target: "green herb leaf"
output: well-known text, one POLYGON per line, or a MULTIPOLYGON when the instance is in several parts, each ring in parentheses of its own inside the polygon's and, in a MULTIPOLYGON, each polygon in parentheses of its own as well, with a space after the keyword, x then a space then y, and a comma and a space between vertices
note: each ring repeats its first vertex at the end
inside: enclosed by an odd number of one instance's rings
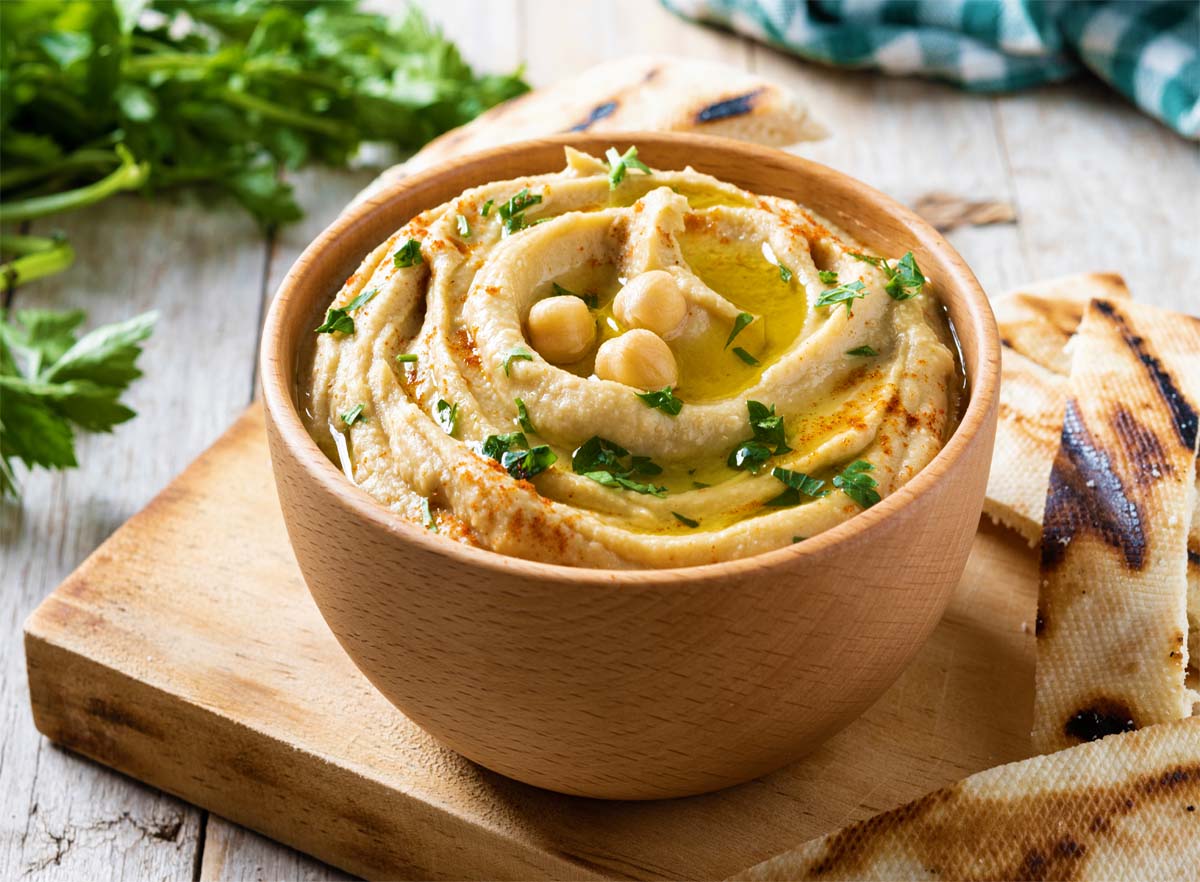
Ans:
POLYGON ((664 498, 667 493, 667 487, 634 481, 624 476, 605 471, 584 472, 582 476, 606 486, 664 498))
POLYGON ((532 361, 533 357, 531 353, 523 347, 515 347, 507 352, 502 362, 503 371, 506 377, 510 375, 510 368, 513 361, 532 361))
POLYGON ((853 300, 865 297, 868 292, 863 282, 857 280, 850 283, 840 285, 834 288, 825 291, 820 294, 815 305, 819 307, 834 306, 843 302, 846 306, 848 316, 852 311, 853 300))
POLYGON ((777 467, 772 469, 771 474, 785 485, 786 489, 779 495, 767 501, 765 505, 778 507, 785 506, 793 506, 800 503, 802 495, 811 498, 821 498, 829 495, 829 491, 824 489, 824 480, 813 478, 803 473, 777 467))
POLYGON ((879 354, 874 348, 869 345, 863 345, 850 350, 847 350, 845 354, 854 357, 873 357, 879 354))
POLYGON ((530 448, 525 435, 521 431, 499 435, 489 435, 480 447, 480 453, 484 456, 498 461, 510 476, 518 480, 527 480, 544 471, 557 461, 557 456, 546 444, 530 448))
POLYGON ((365 405, 360 403, 340 415, 342 421, 347 427, 352 426, 357 422, 367 420, 367 418, 363 413, 365 405))
POLYGON ((857 260, 877 267, 884 268, 888 268, 888 262, 883 258, 855 252, 849 252, 850 256, 857 260))
POLYGON ((422 513, 422 518, 423 526, 436 533, 438 530, 437 524, 432 512, 428 498, 423 498, 421 503, 422 513))
POLYGON ((913 298, 921 293, 926 280, 915 260, 914 254, 910 250, 900 259, 885 286, 885 290, 894 300, 901 301, 913 298))
POLYGON ((670 385, 661 390, 642 393, 634 393, 648 406, 673 416, 678 415, 683 407, 683 401, 674 395, 670 385))
POLYGON ((488 199, 484 204, 482 208, 480 213, 482 217, 487 217, 494 203, 494 199, 488 199))
POLYGON ((522 399, 518 397, 515 401, 518 413, 517 422, 524 431, 536 435, 537 431, 528 414, 526 406, 522 399))
POLYGON ((736 447, 727 458, 727 465, 731 468, 756 472, 762 467, 771 456, 790 452, 791 448, 786 444, 786 430, 782 416, 776 414, 774 406, 769 406, 750 399, 747 403, 748 418, 753 438, 736 447))
POLYGON ((524 214, 527 209, 543 201, 543 196, 539 194, 531 194, 528 187, 524 187, 498 208, 497 212, 503 224, 503 235, 510 235, 522 229, 528 225, 524 214))
POLYGON ((821 282, 825 284, 836 284, 838 280, 838 273, 834 271, 824 270, 820 270, 818 273, 818 277, 821 282))
POLYGON ((435 417, 438 424, 448 436, 453 436, 457 427, 458 406, 456 402, 452 404, 444 400, 439 398, 435 406, 435 417))
POLYGON ((606 486, 659 496, 666 495, 666 488, 634 481, 629 476, 634 474, 645 475, 657 475, 663 469, 646 456, 630 456, 629 452, 617 443, 599 436, 593 436, 576 449, 572 456, 572 467, 574 472, 606 486), (629 456, 629 463, 623 462, 629 456))
POLYGON ((586 441, 572 453, 572 468, 577 473, 583 473, 602 468, 617 470, 622 470, 620 459, 629 456, 629 451, 614 442, 599 436, 593 436, 586 441))
POLYGON ((395 360, 399 363, 405 364, 410 363, 416 364, 418 360, 418 356, 416 354, 406 353, 396 355, 395 360))
POLYGON ((697 481, 693 481, 692 485, 694 489, 704 489, 713 485, 703 482, 697 481))
POLYGON ((690 528, 695 528, 699 527, 700 523, 699 521, 685 516, 677 512, 671 511, 673 517, 681 523, 690 528))
POLYGON ((781 263, 778 264, 780 278, 784 283, 788 283, 793 279, 793 271, 781 263))
POLYGON ((599 302, 598 294, 592 293, 579 294, 568 289, 556 282, 552 283, 552 291, 554 296, 573 296, 583 300, 590 310, 598 308, 599 302))
POLYGON ((748 325, 754 321, 755 316, 748 312, 740 312, 735 319, 730 333, 723 347, 728 348, 733 341, 748 325))
POLYGON ((416 239, 410 238, 393 255, 394 266, 398 268, 407 268, 423 262, 423 258, 420 249, 420 241, 416 239))
POLYGON ((863 508, 868 508, 880 502, 881 498, 876 489, 878 482, 865 473, 874 470, 874 466, 868 462, 860 460, 849 465, 838 475, 833 478, 833 485, 841 490, 863 508))
POLYGON ((637 158, 637 150, 636 146, 632 146, 622 155, 618 155, 614 147, 609 147, 605 154, 609 167, 609 175, 610 189, 616 189, 624 178, 627 170, 633 169, 648 175, 651 174, 651 169, 637 158))
POLYGON ((751 366, 755 366, 759 364, 759 360, 741 347, 734 347, 732 351, 738 358, 746 364, 751 366))
POLYGON ((456 215, 456 220, 457 230, 460 236, 468 239, 471 235, 471 230, 466 217, 460 213, 456 215))
POLYGON ((367 303, 378 293, 378 289, 372 289, 361 292, 344 307, 332 307, 327 310, 325 321, 315 329, 315 333, 330 333, 337 332, 351 334, 355 333, 355 325, 350 313, 367 303))

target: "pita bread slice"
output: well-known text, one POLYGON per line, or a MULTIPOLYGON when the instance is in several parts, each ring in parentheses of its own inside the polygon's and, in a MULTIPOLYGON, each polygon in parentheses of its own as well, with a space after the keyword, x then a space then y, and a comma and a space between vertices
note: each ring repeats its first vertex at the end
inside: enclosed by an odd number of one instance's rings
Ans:
POLYGON ((994 298, 993 305, 1003 343, 999 411, 996 443, 984 510, 993 520, 1018 532, 1033 546, 1040 540, 1041 522, 1051 464, 1058 448, 1070 361, 1065 347, 1078 325, 1087 302, 1094 297, 1129 299, 1129 293, 1121 276, 1110 273, 1085 273, 1038 282, 994 298))
POLYGON ((1200 718, 1193 718, 990 769, 896 809, 852 825, 773 858, 733 877, 738 880, 937 880, 1070 879, 1079 882, 1120 879, 1195 880, 1200 862, 1200 718))
POLYGON ((1193 511, 1187 545, 1188 614, 1189 630, 1188 646, 1190 663, 1193 668, 1200 672, 1200 457, 1197 464, 1196 504, 1193 511))
POLYGON ((718 63, 666 56, 635 56, 603 63, 579 74, 505 102, 468 123, 437 138, 403 164, 388 169, 353 200, 357 202, 411 173, 456 156, 517 141, 572 131, 604 132, 663 131, 709 134, 778 147, 823 138, 828 133, 790 93, 767 80, 737 68, 718 63))
POLYGON ((1052 467, 1043 518, 1033 742, 1038 752, 1048 752, 1118 732, 1189 716, 1193 697, 1185 682, 1187 654, 1187 537, 1195 504, 1197 447, 1200 429, 1200 320, 1130 302, 1095 300, 1090 303, 1075 338, 1060 447, 1052 467))

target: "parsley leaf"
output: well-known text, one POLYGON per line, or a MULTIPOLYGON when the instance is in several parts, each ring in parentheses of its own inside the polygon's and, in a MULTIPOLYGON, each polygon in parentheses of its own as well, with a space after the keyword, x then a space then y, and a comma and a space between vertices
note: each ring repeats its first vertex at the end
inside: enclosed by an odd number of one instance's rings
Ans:
POLYGON ((824 270, 820 270, 818 273, 818 277, 821 282, 825 284, 836 284, 838 281, 838 273, 834 271, 824 270))
POLYGON ((518 414, 517 421, 523 431, 536 435, 537 431, 528 414, 526 406, 522 399, 518 397, 514 399, 516 404, 518 414))
POLYGON ((688 527, 693 529, 699 527, 700 523, 699 521, 688 517, 680 513, 672 511, 671 513, 676 520, 688 527))
POLYGON ((510 235, 522 229, 528 225, 524 215, 525 211, 530 207, 543 202, 543 196, 539 194, 530 194, 528 187, 524 187, 497 209, 497 214, 501 218, 503 226, 503 235, 510 235))
POLYGON ((515 347, 508 351, 503 359, 502 364, 503 370, 506 377, 510 375, 510 367, 512 362, 517 361, 532 361, 533 357, 531 353, 523 347, 515 347))
POLYGON ((599 299, 597 294, 591 293, 579 294, 568 289, 556 282, 552 283, 552 291, 555 296, 573 296, 583 300, 590 309, 596 309, 599 305, 599 299))
POLYGON ((662 468, 644 456, 630 456, 629 452, 617 443, 599 436, 593 436, 572 453, 572 467, 574 472, 603 485, 661 497, 666 495, 667 491, 665 487, 634 481, 629 476, 634 474, 645 475, 654 475, 662 473, 662 468), (627 457, 631 458, 628 463, 623 462, 627 457))
POLYGON ((880 268, 886 275, 885 291, 895 300, 900 301, 910 299, 920 294, 927 280, 919 268, 913 254, 910 250, 897 263, 894 267, 884 258, 858 253, 850 252, 851 256, 858 260, 880 268))
POLYGON ((361 292, 344 307, 332 307, 327 310, 325 321, 315 329, 315 333, 329 333, 338 332, 352 335, 355 331, 355 325, 350 313, 367 303, 378 293, 378 288, 361 292))
POLYGON ((754 321, 755 316, 748 312, 740 312, 735 319, 730 333, 723 347, 728 348, 733 341, 748 325, 754 321))
POLYGON ((423 263, 423 258, 420 249, 420 240, 409 238, 393 255, 394 266, 398 268, 406 268, 423 263))
POLYGON ((775 507, 792 506, 800 503, 802 495, 812 498, 821 498, 829 495, 829 491, 824 489, 824 480, 814 478, 800 472, 776 467, 772 469, 771 474, 785 485, 786 489, 777 496, 769 500, 764 504, 775 507))
POLYGON ((471 235, 471 229, 465 216, 460 213, 456 215, 456 223, 458 234, 464 238, 469 238, 471 235))
POLYGON ((353 426, 356 422, 363 421, 367 421, 367 417, 363 413, 365 404, 359 403, 348 411, 341 414, 340 417, 343 423, 348 427, 353 426))
POLYGON ((849 465, 838 475, 833 478, 833 485, 841 490, 863 508, 869 508, 882 500, 876 489, 878 482, 865 473, 874 470, 874 466, 868 462, 860 460, 849 465))
POLYGON ((526 480, 544 471, 557 461, 557 455, 546 445, 541 445, 530 448, 525 435, 519 431, 500 435, 489 435, 480 447, 480 453, 484 456, 498 461, 510 476, 518 480, 526 480))
POLYGON ((628 169, 633 169, 649 175, 652 170, 637 158, 637 150, 636 146, 632 146, 622 155, 618 155, 614 147, 609 147, 605 154, 609 167, 609 175, 610 189, 616 189, 623 180, 628 169))
POLYGON ((846 355, 854 357, 871 357, 876 356, 879 354, 874 348, 869 345, 863 345, 847 351, 845 353, 846 355))
POLYGON ((841 303, 845 303, 848 316, 852 311, 853 300, 865 297, 868 292, 865 285, 862 281, 857 280, 850 283, 840 285, 834 288, 825 291, 820 294, 815 305, 819 307, 834 306, 841 303))
POLYGON ((494 203, 494 199, 489 198, 484 204, 482 208, 480 213, 482 217, 487 217, 494 203))
POLYGON ((452 404, 444 400, 439 398, 435 406, 435 417, 438 424, 448 436, 453 437, 457 427, 458 406, 456 402, 452 404))
POLYGON ((74 427, 91 432, 107 432, 136 414, 118 400, 121 393, 142 373, 136 366, 142 343, 151 334, 156 316, 151 312, 123 322, 97 328, 77 338, 76 333, 85 316, 79 311, 60 313, 37 310, 18 311, 12 321, 0 319, 0 496, 18 492, 12 460, 20 460, 27 467, 69 468, 77 465, 74 449, 74 427))
POLYGON ((759 364, 759 360, 744 349, 740 347, 734 347, 732 351, 738 358, 746 364, 751 366, 755 366, 759 364))
POLYGON ((736 447, 727 457, 727 465, 731 468, 756 472, 761 468, 772 455, 779 455, 792 451, 786 442, 786 432, 782 416, 776 414, 774 405, 769 407, 759 402, 747 401, 749 422, 753 438, 736 447))
POLYGON ((784 265, 785 264, 780 263, 778 264, 780 279, 785 283, 789 283, 793 277, 793 271, 784 265))
POLYGON ((661 390, 642 393, 634 393, 648 406, 661 411, 669 415, 674 416, 680 413, 684 403, 681 399, 674 395, 671 386, 666 386, 661 390))

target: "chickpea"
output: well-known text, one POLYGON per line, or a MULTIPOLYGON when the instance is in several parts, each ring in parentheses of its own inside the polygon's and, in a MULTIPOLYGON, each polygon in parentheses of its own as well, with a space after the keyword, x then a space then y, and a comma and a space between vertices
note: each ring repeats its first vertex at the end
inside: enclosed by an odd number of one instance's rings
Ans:
POLYGON ((664 270, 652 270, 640 274, 628 282, 616 295, 613 305, 614 314, 619 322, 626 327, 647 329, 661 336, 667 336, 679 327, 687 312, 688 305, 673 276, 664 270))
POLYGON ((603 342, 596 353, 595 372, 598 377, 642 389, 657 389, 676 384, 678 377, 677 365, 671 349, 659 336, 646 329, 635 329, 603 342))
POLYGON ((595 322, 586 304, 582 299, 572 295, 560 295, 543 299, 534 304, 529 313, 528 326, 531 343, 541 356, 553 364, 569 364, 579 360, 587 353, 594 340, 596 331, 595 322))

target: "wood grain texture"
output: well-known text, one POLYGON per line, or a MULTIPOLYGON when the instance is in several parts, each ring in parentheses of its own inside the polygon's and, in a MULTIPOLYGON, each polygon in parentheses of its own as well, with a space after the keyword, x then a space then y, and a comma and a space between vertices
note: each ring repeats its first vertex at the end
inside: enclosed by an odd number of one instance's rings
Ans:
POLYGON ((608 136, 576 134, 506 146, 416 174, 348 211, 303 253, 273 301, 263 338, 262 379, 271 450, 283 512, 301 569, 333 632, 369 679, 407 714, 465 756, 520 780, 568 793, 611 798, 658 798, 703 792, 747 780, 795 760, 866 708, 894 680, 933 626, 958 580, 982 504, 995 426, 1000 343, 986 298, 959 257, 932 228, 881 194, 823 166, 760 147, 693 135, 632 133, 641 157, 654 168, 692 167, 753 192, 800 200, 877 253, 915 252, 956 328, 971 392, 959 426, 939 455, 880 504, 803 543, 738 561, 669 570, 611 571, 549 565, 482 551, 402 521, 343 478, 302 427, 293 396, 298 351, 328 299, 354 267, 405 220, 481 183, 558 169, 564 144, 602 155, 608 136))
MULTIPOLYGON (((686 800, 628 803, 571 798, 516 783, 472 764, 442 746, 398 712, 358 673, 325 626, 296 569, 272 492, 261 412, 255 408, 147 508, 113 536, 30 620, 27 641, 38 726, 68 746, 357 874, 381 878, 722 878, 800 841, 898 804, 975 771, 1027 756, 1032 690, 1036 564, 1019 538, 987 526, 976 536, 967 570, 941 623, 903 676, 867 713, 800 763, 736 788, 686 800)), ((224 836, 204 866, 206 879, 251 875, 250 868, 228 862, 239 846, 224 836)), ((291 874, 286 853, 265 864, 264 877, 291 874)))
MULTIPOLYGON (((630 0, 586 6, 549 0, 421 0, 421 5, 462 47, 469 61, 485 69, 504 70, 527 58, 533 84, 549 83, 594 61, 651 49, 746 64, 801 92, 835 135, 808 155, 855 175, 906 201, 936 188, 974 199, 1000 198, 1017 205, 1018 225, 957 229, 948 236, 976 271, 987 291, 1000 291, 1049 273, 1116 268, 1129 277, 1138 300, 1193 313, 1200 267, 1192 245, 1200 211, 1196 170, 1200 153, 1105 89, 1079 83, 994 99, 964 95, 937 84, 887 79, 807 65, 732 36, 683 24, 652 3, 630 0), (881 127, 899 137, 880 138, 881 127)), ((18 628, 30 609, 93 547, 181 467, 250 397, 249 388, 195 382, 212 360, 235 376, 254 372, 253 351, 233 352, 203 329, 224 308, 241 321, 255 311, 246 304, 274 286, 263 286, 239 260, 228 268, 229 243, 244 238, 278 278, 306 240, 285 230, 271 254, 235 208, 184 214, 188 248, 165 236, 173 211, 129 199, 58 221, 75 235, 78 262, 69 275, 16 292, 15 305, 87 306, 99 321, 121 318, 143 305, 157 305, 173 317, 161 327, 148 352, 161 366, 132 393, 141 409, 156 401, 170 418, 136 421, 111 436, 83 439, 84 471, 28 481, 23 516, 8 508, 0 511, 0 591, 6 599, 0 655, 0 827, 0 878, 14 878, 55 843, 29 814, 46 790, 73 795, 71 824, 75 829, 106 826, 113 804, 137 817, 153 817, 158 803, 198 818, 199 814, 122 776, 46 746, 31 727, 18 628), (94 267, 123 280, 127 260, 137 261, 143 252, 168 254, 171 268, 133 300, 124 281, 96 285, 94 267)), ((158 838, 123 839, 123 863, 112 862, 110 840, 77 836, 68 857, 39 874, 119 878, 123 868, 138 877, 188 877, 188 870, 158 838)), ((303 858, 258 836, 215 834, 229 825, 212 815, 207 839, 220 853, 220 870, 206 857, 201 868, 207 879, 249 874, 303 858)), ((325 171, 306 172, 300 196, 312 218, 336 216, 344 205, 325 171)), ((887 808, 887 790, 859 781, 876 811, 887 808)), ((198 822, 181 832, 194 852, 201 848, 198 822)), ((792 822, 794 814, 757 820, 769 831, 792 822)), ((395 10, 402 0, 371 0, 372 7, 395 10)), ((796 827, 791 842, 820 831, 796 827)), ((57 836, 67 825, 64 815, 50 827, 57 836)), ((320 879, 321 868, 313 865, 301 872, 320 879)), ((856 803, 848 796, 839 803, 849 812, 856 803)))

